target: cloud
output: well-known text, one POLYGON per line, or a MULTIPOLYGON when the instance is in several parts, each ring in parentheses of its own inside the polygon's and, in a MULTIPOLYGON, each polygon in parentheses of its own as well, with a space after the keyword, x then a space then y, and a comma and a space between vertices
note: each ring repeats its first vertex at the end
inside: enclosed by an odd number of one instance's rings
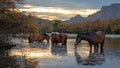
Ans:
POLYGON ((59 19, 55 16, 51 16, 49 15, 50 16, 44 15, 37 15, 37 17, 39 17, 43 19, 54 20, 59 19))
POLYGON ((49 7, 39 6, 35 6, 27 4, 23 6, 25 7, 19 10, 22 10, 20 11, 33 12, 39 14, 41 13, 42 15, 37 15, 38 17, 45 18, 43 17, 48 18, 53 19, 51 18, 56 19, 60 19, 61 14, 63 16, 67 16, 72 17, 70 16, 78 15, 78 14, 84 17, 86 17, 91 14, 95 13, 95 12, 99 10, 97 9, 98 10, 94 9, 67 9, 59 7, 49 7), (43 16, 42 12, 43 13, 45 14, 43 16), (56 14, 53 16, 51 15, 56 14), (48 14, 49 14, 49 15, 48 16, 48 14))
POLYGON ((81 8, 85 9, 92 8, 97 8, 101 6, 101 4, 103 1, 99 0, 25 0, 26 3, 33 5, 39 6, 52 7, 59 7, 72 9, 77 8, 81 8), (98 4, 99 2, 100 4, 98 4))

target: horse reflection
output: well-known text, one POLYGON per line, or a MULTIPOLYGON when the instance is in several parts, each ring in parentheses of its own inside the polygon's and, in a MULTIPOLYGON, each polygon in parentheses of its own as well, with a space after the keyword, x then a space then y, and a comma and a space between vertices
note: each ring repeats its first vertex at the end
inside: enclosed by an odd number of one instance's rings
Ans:
POLYGON ((63 46, 64 47, 62 47, 58 45, 59 46, 51 46, 51 53, 54 55, 64 56, 67 55, 67 48, 63 46))
POLYGON ((82 58, 82 54, 81 56, 76 50, 74 53, 75 55, 76 61, 78 64, 87 65, 100 65, 104 63, 105 62, 104 51, 103 53, 93 52, 94 53, 89 52, 89 56, 86 58, 82 58))

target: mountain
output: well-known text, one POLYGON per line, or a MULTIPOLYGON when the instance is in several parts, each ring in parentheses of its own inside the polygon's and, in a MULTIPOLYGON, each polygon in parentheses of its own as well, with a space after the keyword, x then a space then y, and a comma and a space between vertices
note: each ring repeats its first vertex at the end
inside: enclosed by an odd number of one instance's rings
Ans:
POLYGON ((93 19, 91 20, 100 19, 109 19, 117 17, 120 17, 120 4, 116 3, 117 4, 112 4, 108 6, 103 6, 100 11, 99 11, 94 14, 88 16, 87 19, 89 20, 93 19))
POLYGON ((66 21, 68 22, 72 22, 85 21, 90 20, 103 19, 109 19, 117 17, 120 17, 120 3, 114 3, 116 4, 112 4, 108 6, 103 6, 100 11, 97 11, 97 12, 93 14, 88 16, 88 17, 85 18, 80 16, 81 15, 76 15, 75 17, 69 18, 71 19, 66 21))
POLYGON ((76 17, 71 17, 69 21, 68 19, 67 22, 74 22, 85 21, 87 19, 79 15, 74 16, 76 17))
POLYGON ((36 17, 34 20, 35 22, 39 24, 46 23, 52 23, 52 21, 44 19, 38 18, 36 17))

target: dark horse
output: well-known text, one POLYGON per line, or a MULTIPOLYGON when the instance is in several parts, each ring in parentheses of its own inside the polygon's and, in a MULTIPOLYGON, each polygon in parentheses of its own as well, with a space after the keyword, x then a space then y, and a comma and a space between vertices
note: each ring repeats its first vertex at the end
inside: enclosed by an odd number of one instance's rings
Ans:
POLYGON ((37 34, 31 34, 29 37, 29 43, 32 43, 33 41, 37 41, 41 42, 46 39, 48 44, 49 42, 50 36, 44 33, 41 33, 37 34))
POLYGON ((103 46, 105 38, 105 36, 104 32, 100 31, 96 31, 98 32, 91 32, 78 34, 76 39, 75 48, 76 50, 76 46, 82 41, 80 40, 84 40, 88 41, 88 42, 90 46, 90 51, 92 51, 92 43, 94 46, 94 51, 98 51, 99 46, 97 45, 101 44, 101 48, 100 46, 101 52, 103 52, 103 46))
POLYGON ((54 44, 57 45, 57 43, 62 43, 60 44, 66 47, 67 41, 67 35, 64 33, 58 33, 60 34, 56 33, 53 33, 51 36, 51 42, 53 46, 54 44))

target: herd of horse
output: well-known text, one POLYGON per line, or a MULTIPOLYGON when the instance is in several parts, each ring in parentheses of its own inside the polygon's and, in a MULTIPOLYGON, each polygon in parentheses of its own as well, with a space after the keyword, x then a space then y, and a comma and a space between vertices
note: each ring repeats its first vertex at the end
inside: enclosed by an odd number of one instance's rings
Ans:
MULTIPOLYGON (((80 40, 84 40, 88 41, 90 48, 90 52, 92 52, 92 45, 94 45, 94 51, 97 51, 98 52, 99 47, 100 49, 101 54, 103 51, 103 47, 105 39, 105 33, 102 31, 97 31, 95 32, 90 32, 82 33, 78 33, 76 39, 74 46, 75 46, 75 50, 77 50, 77 45, 82 41, 80 40), (100 43, 100 48, 99 46, 100 43)), ((35 41, 41 42, 46 39, 48 44, 50 39, 51 39, 52 46, 55 46, 59 43, 61 43, 61 46, 67 47, 67 34, 63 33, 58 33, 54 32, 53 34, 52 32, 50 37, 48 34, 44 33, 35 34, 31 34, 28 39, 29 39, 29 43, 31 43, 35 41)))

